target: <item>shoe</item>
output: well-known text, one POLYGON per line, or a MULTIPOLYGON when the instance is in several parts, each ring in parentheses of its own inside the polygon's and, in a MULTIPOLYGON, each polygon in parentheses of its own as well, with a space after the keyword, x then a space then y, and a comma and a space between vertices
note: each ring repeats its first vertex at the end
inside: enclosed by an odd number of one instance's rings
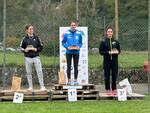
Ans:
POLYGON ((117 95, 117 91, 116 90, 112 90, 111 94, 113 95, 117 95))
POLYGON ((30 87, 26 90, 29 91, 33 91, 33 89, 34 88, 30 87))
POLYGON ((72 80, 70 85, 74 85, 74 80, 73 82, 72 80))
POLYGON ((67 85, 71 85, 71 81, 68 81, 67 85))
POLYGON ((106 95, 111 95, 111 91, 110 90, 106 90, 106 95))
POLYGON ((47 90, 43 85, 40 89, 40 91, 47 91, 47 90))
POLYGON ((75 85, 79 85, 79 84, 75 79, 74 84, 75 85))

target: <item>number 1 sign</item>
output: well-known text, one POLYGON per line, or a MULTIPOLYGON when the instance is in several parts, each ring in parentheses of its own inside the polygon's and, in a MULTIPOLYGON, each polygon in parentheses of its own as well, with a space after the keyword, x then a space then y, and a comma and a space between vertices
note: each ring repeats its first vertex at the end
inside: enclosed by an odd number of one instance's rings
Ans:
POLYGON ((68 89, 68 101, 77 101, 77 90, 75 89, 68 89))

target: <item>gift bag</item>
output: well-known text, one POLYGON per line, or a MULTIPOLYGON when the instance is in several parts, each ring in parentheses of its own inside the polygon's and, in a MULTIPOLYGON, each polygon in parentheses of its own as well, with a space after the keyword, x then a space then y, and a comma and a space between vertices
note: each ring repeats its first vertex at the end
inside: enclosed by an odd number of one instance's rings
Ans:
POLYGON ((66 79, 65 74, 63 69, 61 70, 59 71, 61 72, 58 72, 59 81, 57 82, 60 84, 66 84, 66 79))
POLYGON ((12 79, 12 83, 11 90, 12 90, 16 91, 21 89, 21 77, 20 77, 17 75, 13 75, 12 79))
POLYGON ((127 94, 132 95, 132 89, 130 84, 128 80, 128 78, 125 79, 119 82, 120 87, 126 90, 127 94))

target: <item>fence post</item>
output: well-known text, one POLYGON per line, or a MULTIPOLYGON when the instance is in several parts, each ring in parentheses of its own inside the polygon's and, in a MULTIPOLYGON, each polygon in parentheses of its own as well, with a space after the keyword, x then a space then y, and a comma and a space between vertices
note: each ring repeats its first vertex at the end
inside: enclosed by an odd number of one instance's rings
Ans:
POLYGON ((115 37, 118 41, 118 33, 119 29, 118 26, 119 28, 118 23, 118 0, 115 0, 115 37))
POLYGON ((3 89, 6 85, 5 82, 6 84, 6 79, 5 74, 6 76, 5 72, 6 74, 6 0, 2 1, 4 2, 3 5, 3 52, 4 50, 3 59, 3 64, 2 75, 3 79, 2 77, 3 85, 3 89))
MULTIPOLYGON (((148 0, 148 70, 149 70, 150 65, 150 0, 148 0)), ((150 72, 148 71, 148 75, 147 73, 148 79, 148 94, 150 94, 150 72)))

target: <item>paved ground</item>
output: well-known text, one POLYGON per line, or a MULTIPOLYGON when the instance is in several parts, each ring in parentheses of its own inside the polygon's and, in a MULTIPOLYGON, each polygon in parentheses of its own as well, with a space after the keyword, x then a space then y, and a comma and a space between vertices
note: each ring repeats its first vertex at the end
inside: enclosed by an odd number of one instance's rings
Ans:
MULTIPOLYGON (((134 93, 144 94, 148 94, 148 85, 146 84, 131 84, 133 92, 134 93)), ((100 91, 101 93, 105 92, 104 85, 103 85, 99 84, 101 85, 96 85, 96 89, 100 91)), ((8 90, 12 88, 6 87, 8 88, 4 88, 0 87, 0 90, 8 90)), ((50 89, 53 87, 49 86, 45 86, 48 88, 46 89, 50 89)), ((35 90, 40 88, 35 86, 34 88, 35 90)), ((28 89, 24 87, 23 87, 20 89, 28 89)), ((117 86, 118 88, 120 87, 118 86, 117 86)))
MULTIPOLYGON (((146 94, 148 94, 148 85, 146 84, 131 84, 132 89, 133 93, 146 94)), ((105 92, 104 85, 96 85, 96 88, 101 92, 105 92)), ((118 88, 120 87, 118 86, 117 86, 118 88)))

